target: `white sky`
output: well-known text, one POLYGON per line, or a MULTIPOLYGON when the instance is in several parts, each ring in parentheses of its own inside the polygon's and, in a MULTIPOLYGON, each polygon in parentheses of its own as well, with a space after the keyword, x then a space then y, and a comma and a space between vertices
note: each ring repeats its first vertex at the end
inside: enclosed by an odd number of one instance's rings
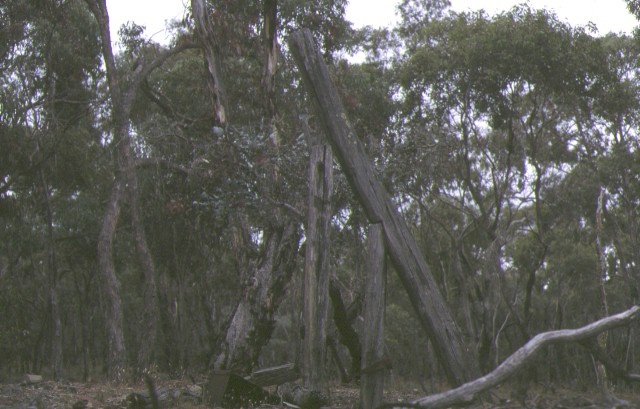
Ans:
MULTIPOLYGON (((585 25, 591 22, 596 24, 601 35, 612 31, 617 33, 622 32, 630 33, 637 24, 637 20, 627 11, 625 0, 528 0, 532 8, 545 8, 554 10, 561 20, 567 20, 572 26, 585 25)), ((164 32, 165 20, 184 18, 185 6, 190 4, 190 0, 107 0, 111 23, 113 41, 117 41, 117 31, 121 24, 130 20, 147 27, 146 34, 161 43, 166 41, 167 36, 164 32)), ((395 9, 397 0, 351 0, 346 14, 357 28, 364 25, 381 26, 386 25, 396 20, 395 9)), ((468 11, 484 8, 490 15, 509 9, 517 4, 523 3, 523 0, 451 0, 452 8, 457 11, 468 11)))
MULTIPOLYGON (((535 9, 543 8, 553 10, 561 20, 567 21, 573 26, 586 25, 590 22, 595 23, 600 34, 625 32, 630 33, 637 24, 637 20, 627 11, 625 0, 528 0, 529 5, 535 9)), ((398 18, 395 14, 395 7, 398 1, 386 0, 350 0, 348 11, 348 17, 357 26, 369 25, 380 26, 385 25, 392 19, 398 18)), ((483 9, 491 15, 510 9, 514 6, 525 2, 525 0, 450 0, 452 9, 459 12, 483 9)))

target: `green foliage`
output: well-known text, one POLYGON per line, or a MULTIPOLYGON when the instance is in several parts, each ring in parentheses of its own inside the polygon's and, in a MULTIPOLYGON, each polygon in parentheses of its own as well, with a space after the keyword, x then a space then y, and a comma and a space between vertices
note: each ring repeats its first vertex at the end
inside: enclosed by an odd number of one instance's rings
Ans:
POLYGON ((426 337, 417 322, 415 315, 407 308, 394 303, 389 303, 386 308, 385 317, 385 345, 388 353, 393 362, 393 368, 395 373, 400 376, 408 378, 413 378, 423 375, 425 368, 421 365, 427 358, 425 352, 427 345, 426 337))
POLYGON ((309 29, 314 35, 322 48, 325 58, 332 59, 334 53, 341 51, 351 43, 352 30, 349 22, 345 20, 346 0, 324 0, 318 1, 296 0, 279 1, 280 24, 284 35, 289 35, 295 30, 305 28, 309 29))
POLYGON ((636 0, 626 0, 628 10, 639 19, 640 19, 640 2, 636 0))

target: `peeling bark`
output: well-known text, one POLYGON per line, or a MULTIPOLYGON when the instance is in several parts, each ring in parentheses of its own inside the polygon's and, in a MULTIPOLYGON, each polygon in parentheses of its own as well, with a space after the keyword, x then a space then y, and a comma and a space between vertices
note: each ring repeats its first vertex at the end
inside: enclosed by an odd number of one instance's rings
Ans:
POLYGON ((262 84, 264 95, 265 112, 267 117, 273 117, 275 113, 275 77, 277 65, 277 0, 263 0, 263 29, 262 29, 264 56, 264 72, 262 80, 262 84))
POLYGON ((213 29, 213 25, 206 12, 205 4, 204 0, 191 0, 191 7, 196 27, 196 31, 205 55, 210 82, 209 83, 213 97, 214 107, 214 114, 219 124, 223 126, 228 122, 226 107, 226 100, 221 73, 220 59, 213 29))
POLYGON ((274 315, 286 292, 286 288, 295 268, 299 237, 297 224, 290 222, 272 232, 265 239, 265 247, 262 262, 248 279, 244 280, 242 297, 232 317, 222 344, 222 351, 215 360, 214 369, 233 369, 242 373, 250 373, 256 363, 262 348, 270 340, 275 324, 274 315))

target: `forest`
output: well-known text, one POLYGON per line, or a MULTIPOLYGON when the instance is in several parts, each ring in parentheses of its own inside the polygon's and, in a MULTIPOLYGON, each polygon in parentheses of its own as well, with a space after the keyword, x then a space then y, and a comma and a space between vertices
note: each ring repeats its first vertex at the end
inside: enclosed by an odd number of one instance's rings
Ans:
MULTIPOLYGON (((148 38, 144 27, 129 21, 111 38, 107 0, 4 0, 0 10, 0 383, 12 382, 30 373, 54 380, 136 382, 148 375, 179 379, 225 370, 242 375, 291 362, 308 388, 323 390, 334 383, 356 384, 373 368, 363 364, 367 342, 376 342, 383 354, 375 364, 388 383, 414 382, 425 396, 457 387, 492 371, 540 333, 583 327, 635 307, 640 297, 640 36, 598 32, 594 25, 573 27, 552 12, 522 5, 498 14, 451 11, 449 0, 401 0, 397 26, 355 29, 344 13, 348 0, 189 0, 183 20, 168 23, 172 41, 162 45, 148 38), (367 301, 377 264, 385 290, 378 304, 385 324, 378 337, 369 332, 367 301), (314 85, 313 66, 328 72, 326 86, 314 85), (318 53, 318 60, 303 54, 301 32, 318 53), (372 256, 378 234, 387 255, 372 256), (368 188, 385 204, 383 208, 367 199, 368 188), (343 151, 335 132, 346 137, 343 151), (322 101, 323 89, 335 92, 322 101)), ((612 390, 637 391, 640 368, 640 326, 633 320, 584 340, 547 346, 509 380, 515 390, 560 384, 587 391, 605 383, 612 390)), ((640 19, 640 0, 626 0, 629 11, 640 19)))

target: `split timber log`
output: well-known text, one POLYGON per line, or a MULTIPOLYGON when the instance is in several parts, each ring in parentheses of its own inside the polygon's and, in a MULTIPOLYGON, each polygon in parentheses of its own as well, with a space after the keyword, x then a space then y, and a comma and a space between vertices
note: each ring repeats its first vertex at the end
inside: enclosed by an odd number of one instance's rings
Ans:
POLYGON ((368 271, 365 287, 364 312, 364 329, 362 351, 361 385, 360 394, 362 409, 370 409, 377 408, 382 401, 383 395, 385 370, 391 362, 384 355, 384 313, 386 282, 385 253, 382 226, 378 224, 371 224, 368 229, 367 246, 367 262, 366 266, 368 271))
POLYGON ((577 329, 568 329, 552 331, 538 334, 504 361, 493 371, 473 381, 467 383, 457 388, 441 393, 420 398, 408 404, 394 403, 382 407, 403 408, 424 408, 435 409, 470 403, 481 393, 500 384, 511 377, 533 359, 543 347, 554 344, 570 342, 580 342, 612 329, 630 324, 640 314, 640 306, 634 306, 631 308, 618 314, 607 317, 577 329))
POLYGON ((379 181, 361 143, 349 123, 342 103, 321 55, 316 49, 309 29, 292 33, 289 43, 292 53, 306 85, 317 104, 322 124, 335 155, 350 185, 364 209, 371 223, 382 223, 387 250, 415 311, 435 350, 439 361, 447 376, 448 381, 453 385, 459 385, 480 375, 476 354, 471 347, 465 344, 460 328, 456 325, 451 312, 441 295, 423 255, 410 231, 387 192, 379 181))
POLYGON ((304 274, 304 291, 303 304, 304 339, 301 364, 303 385, 312 390, 320 391, 324 389, 325 379, 324 363, 326 356, 326 335, 328 304, 328 292, 330 269, 330 241, 331 211, 333 184, 333 175, 332 171, 333 161, 332 151, 328 145, 315 145, 311 147, 309 161, 308 214, 306 230, 306 240, 304 274))

